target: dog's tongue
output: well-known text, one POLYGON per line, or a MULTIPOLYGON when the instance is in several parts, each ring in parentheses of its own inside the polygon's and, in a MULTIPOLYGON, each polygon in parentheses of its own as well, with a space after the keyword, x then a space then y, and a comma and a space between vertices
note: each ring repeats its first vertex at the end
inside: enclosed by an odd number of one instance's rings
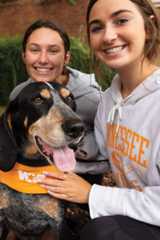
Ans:
POLYGON ((76 162, 75 157, 74 151, 68 147, 67 146, 62 149, 54 149, 53 154, 53 156, 55 164, 59 170, 60 169, 62 171, 72 171, 75 167, 76 162))

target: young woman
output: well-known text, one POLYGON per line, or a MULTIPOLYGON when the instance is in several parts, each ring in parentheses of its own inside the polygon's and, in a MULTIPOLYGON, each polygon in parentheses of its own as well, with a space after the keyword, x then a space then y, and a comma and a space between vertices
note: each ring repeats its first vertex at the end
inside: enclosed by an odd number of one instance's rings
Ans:
POLYGON ((51 21, 47 20, 38 20, 29 26, 24 35, 22 42, 22 56, 29 78, 28 80, 18 85, 10 94, 10 99, 14 99, 17 94, 28 84, 33 81, 53 82, 57 82, 67 87, 71 91, 74 96, 76 104, 76 111, 85 122, 87 132, 84 140, 76 151, 76 155, 78 159, 76 167, 76 171, 82 174, 86 172, 98 173, 103 168, 104 164, 103 161, 101 166, 97 165, 96 160, 98 148, 95 142, 93 131, 93 124, 100 96, 100 88, 96 82, 94 74, 87 74, 67 66, 70 59, 70 41, 68 35, 62 28, 51 21), (85 160, 91 161, 89 163, 85 160))
POLYGON ((160 22, 150 0, 90 0, 88 7, 87 16, 88 37, 91 48, 96 57, 109 67, 117 71, 110 88, 105 91, 101 100, 98 110, 95 122, 95 131, 97 141, 102 157, 108 159, 111 167, 116 184, 116 187, 103 186, 97 185, 92 186, 75 174, 71 173, 64 173, 56 175, 46 174, 45 180, 41 183, 48 191, 52 195, 61 199, 82 203, 88 203, 92 220, 84 229, 81 235, 81 239, 85 240, 89 239, 96 240, 138 240, 143 238, 149 240, 156 240, 160 239, 160 138, 159 130, 160 128, 160 122, 157 118, 160 111, 160 70, 154 61, 159 49, 160 31, 160 22))

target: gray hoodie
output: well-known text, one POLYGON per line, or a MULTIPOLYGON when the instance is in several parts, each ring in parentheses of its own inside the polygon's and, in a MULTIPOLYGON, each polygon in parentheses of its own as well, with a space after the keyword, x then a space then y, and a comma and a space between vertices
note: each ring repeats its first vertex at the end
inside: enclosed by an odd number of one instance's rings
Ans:
POLYGON ((160 112, 160 68, 153 73, 153 74, 148 77, 126 98, 122 98, 120 91, 120 87, 118 75, 113 79, 111 87, 104 93, 99 106, 95 122, 95 129, 97 142, 102 154, 104 158, 108 158, 113 172, 117 187, 107 187, 96 185, 92 187, 89 198, 89 205, 91 217, 94 218, 101 216, 114 215, 124 215, 148 223, 155 225, 160 226, 160 141, 160 122, 159 118, 160 112))
MULTIPOLYGON (((83 141, 77 150, 76 155, 79 160, 77 163, 75 171, 79 173, 85 173, 89 172, 94 174, 99 172, 104 171, 106 163, 105 161, 101 161, 101 163, 97 163, 97 159, 98 149, 95 139, 93 129, 94 120, 101 94, 100 88, 95 79, 95 74, 88 74, 84 73, 72 68, 68 67, 69 73, 69 79, 68 83, 66 87, 71 91, 75 98, 76 102, 77 109, 76 111, 80 116, 86 125, 87 133, 83 141)), ((32 79, 28 79, 28 80, 20 84, 14 88, 10 95, 10 100, 13 100, 20 92, 24 87, 33 81, 32 79)))

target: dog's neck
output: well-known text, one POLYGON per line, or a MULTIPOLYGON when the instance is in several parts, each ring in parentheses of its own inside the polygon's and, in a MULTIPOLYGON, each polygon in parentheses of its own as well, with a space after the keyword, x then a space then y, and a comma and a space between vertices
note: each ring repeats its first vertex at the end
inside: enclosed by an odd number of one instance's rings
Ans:
POLYGON ((54 166, 48 165, 50 166, 37 167, 25 166, 24 164, 16 163, 13 168, 9 171, 1 171, 0 169, 0 183, 3 184, 4 184, 10 188, 22 193, 33 194, 42 194, 47 193, 47 190, 40 186, 39 183, 37 183, 43 176, 44 171, 54 173, 58 171, 60 171, 54 166))

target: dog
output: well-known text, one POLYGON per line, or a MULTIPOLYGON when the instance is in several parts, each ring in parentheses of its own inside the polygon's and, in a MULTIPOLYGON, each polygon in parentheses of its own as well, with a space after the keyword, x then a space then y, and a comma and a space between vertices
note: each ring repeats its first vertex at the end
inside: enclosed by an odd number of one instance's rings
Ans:
POLYGON ((52 85, 48 83, 38 83, 34 82, 29 84, 20 92, 16 98, 9 103, 5 111, 0 118, 0 239, 5 239, 7 234, 8 229, 14 231, 15 239, 26 240, 34 240, 49 239, 58 240, 63 218, 63 209, 59 200, 48 195, 44 189, 37 184, 37 179, 42 177, 44 171, 70 171, 74 169, 75 165, 74 151, 70 148, 76 147, 82 139, 85 133, 84 125, 80 118, 75 112, 75 103, 72 95, 69 90, 56 83, 52 85))

